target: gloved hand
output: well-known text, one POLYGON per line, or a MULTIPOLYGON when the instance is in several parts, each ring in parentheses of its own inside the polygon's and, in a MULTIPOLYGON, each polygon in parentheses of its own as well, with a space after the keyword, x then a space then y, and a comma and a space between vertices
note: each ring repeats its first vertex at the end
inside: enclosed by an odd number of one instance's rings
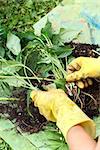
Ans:
POLYGON ((81 109, 72 101, 68 97, 63 90, 59 89, 51 89, 53 90, 45 91, 32 91, 30 97, 31 95, 32 101, 33 101, 35 106, 38 107, 41 114, 44 115, 47 120, 52 121, 57 123, 57 125, 62 132, 65 138, 67 137, 67 134, 70 128, 78 124, 81 124, 86 131, 87 132, 88 132, 90 136, 95 137, 95 125, 93 121, 87 116, 83 113, 81 109))
POLYGON ((77 83, 80 88, 88 87, 88 85, 92 85, 92 80, 89 78, 99 78, 100 76, 100 57, 98 58, 81 57, 75 59, 69 64, 68 69, 68 74, 66 78, 66 81, 70 82, 77 81, 78 81, 77 83))

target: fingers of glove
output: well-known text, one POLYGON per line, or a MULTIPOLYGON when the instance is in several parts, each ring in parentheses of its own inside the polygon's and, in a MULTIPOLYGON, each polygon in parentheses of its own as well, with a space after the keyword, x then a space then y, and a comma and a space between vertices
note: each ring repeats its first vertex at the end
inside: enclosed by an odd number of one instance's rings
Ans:
POLYGON ((52 112, 51 108, 46 105, 44 104, 46 103, 41 103, 41 101, 40 100, 36 100, 35 102, 34 100, 34 106, 39 108, 39 110, 40 114, 44 116, 47 120, 55 122, 56 120, 53 115, 52 112))
POLYGON ((67 74, 66 80, 67 82, 71 82, 80 80, 83 76, 83 74, 81 68, 79 71, 75 71, 75 72, 68 75, 67 74))
POLYGON ((81 81, 77 81, 76 84, 80 89, 83 89, 85 87, 83 82, 81 81))
POLYGON ((85 88, 89 87, 88 86, 93 84, 92 80, 88 78, 84 80, 83 79, 84 87, 85 88))
POLYGON ((77 70, 77 71, 81 69, 81 62, 82 58, 80 57, 75 59, 69 64, 69 65, 67 69, 71 71, 73 71, 77 70))
POLYGON ((86 89, 89 85, 87 79, 85 79, 84 81, 83 79, 84 86, 86 89))
POLYGON ((30 96, 34 102, 36 99, 44 99, 42 98, 47 99, 48 99, 48 98, 50 94, 50 92, 38 90, 38 91, 33 90, 30 94, 30 96))
POLYGON ((33 102, 34 100, 35 102, 35 98, 37 94, 37 91, 33 90, 32 92, 31 90, 30 96, 33 102))
POLYGON ((88 86, 93 84, 92 80, 88 78, 88 79, 83 80, 81 81, 77 81, 76 84, 79 88, 84 89, 82 88, 87 88, 88 86))
POLYGON ((93 83, 92 79, 88 78, 87 77, 87 81, 89 85, 92 85, 93 83))
POLYGON ((39 107, 39 111, 41 115, 42 115, 49 121, 57 122, 56 121, 56 120, 52 113, 53 112, 49 109, 44 108, 46 107, 39 107))

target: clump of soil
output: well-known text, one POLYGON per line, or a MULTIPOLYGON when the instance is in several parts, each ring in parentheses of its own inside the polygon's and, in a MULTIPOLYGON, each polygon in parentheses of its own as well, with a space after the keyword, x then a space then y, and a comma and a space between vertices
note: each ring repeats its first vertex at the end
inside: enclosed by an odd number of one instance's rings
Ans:
MULTIPOLYGON (((29 132, 32 133, 40 131, 43 127, 43 126, 47 124, 47 120, 41 115, 40 114, 38 108, 34 107, 34 104, 30 102, 29 109, 30 112, 27 111, 27 91, 26 89, 22 89, 20 90, 15 90, 13 93, 13 97, 19 98, 19 101, 7 103, 8 104, 0 104, 0 112, 1 116, 3 114, 8 118, 15 123, 16 123, 17 127, 20 127, 21 130, 25 132, 29 132)), ((100 114, 99 110, 100 108, 100 81, 98 81, 94 79, 93 84, 93 85, 88 88, 84 89, 85 90, 80 90, 80 92, 77 91, 79 90, 77 86, 74 86, 73 91, 72 89, 73 96, 71 96, 69 95, 72 100, 74 100, 75 103, 78 104, 81 109, 91 118, 94 118, 92 117, 100 114)), ((91 50, 96 50, 96 49, 98 46, 86 44, 80 44, 70 43, 71 46, 74 47, 73 54, 74 57, 84 56, 93 57, 98 57, 96 53, 93 51, 91 50)), ((35 86, 36 86, 42 90, 43 85, 47 85, 51 83, 51 81, 49 82, 45 81, 41 81, 41 83, 36 82, 38 81, 34 81, 31 83, 35 86)), ((68 92, 67 94, 69 94, 68 92)))

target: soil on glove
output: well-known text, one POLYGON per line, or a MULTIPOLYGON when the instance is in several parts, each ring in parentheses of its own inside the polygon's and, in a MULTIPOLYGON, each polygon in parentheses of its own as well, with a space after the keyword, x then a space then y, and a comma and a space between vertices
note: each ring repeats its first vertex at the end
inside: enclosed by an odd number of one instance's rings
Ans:
MULTIPOLYGON (((13 122, 16 123, 17 127, 19 127, 23 132, 27 132, 34 133, 39 131, 47 124, 47 120, 41 115, 36 107, 35 108, 33 103, 32 102, 29 106, 28 112, 27 109, 27 91, 26 89, 22 89, 20 90, 15 90, 13 93, 12 97, 15 97, 19 99, 19 101, 7 103, 8 104, 0 104, 0 112, 1 116, 3 114, 13 122)), ((100 108, 100 81, 99 81, 95 79, 93 81, 93 85, 83 90, 81 90, 79 91, 78 87, 75 85, 72 91, 73 95, 74 96, 70 96, 70 95, 67 91, 67 93, 73 101, 74 98, 75 104, 76 102, 86 114, 91 118, 94 118, 92 117, 100 114, 99 110, 100 108)), ((78 44, 70 43, 71 46, 74 47, 73 54, 74 57, 84 56, 91 57, 98 57, 98 55, 92 50, 96 50, 97 46, 85 44, 78 44)), ((39 84, 37 83, 39 82, 34 81, 33 84, 36 85, 38 84, 38 88, 43 89, 41 88, 44 84, 46 85, 50 83, 51 82, 43 81, 39 84)))

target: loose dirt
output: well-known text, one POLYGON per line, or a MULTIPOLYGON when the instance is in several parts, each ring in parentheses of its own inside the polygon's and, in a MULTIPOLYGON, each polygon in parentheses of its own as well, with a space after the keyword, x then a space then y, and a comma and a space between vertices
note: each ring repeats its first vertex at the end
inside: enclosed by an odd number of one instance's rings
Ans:
POLYGON ((15 90, 13 93, 13 97, 15 97, 19 99, 19 101, 13 102, 11 104, 11 102, 7 104, 0 104, 0 114, 3 114, 13 122, 15 123, 17 127, 21 127, 19 128, 24 132, 36 133, 37 132, 41 130, 43 126, 47 124, 47 122, 45 118, 41 115, 40 114, 38 110, 34 105, 35 104, 31 103, 30 102, 29 109, 30 112, 27 111, 27 100, 26 102, 27 95, 27 91, 26 89, 23 89, 19 90, 15 90))
MULTIPOLYGON (((94 118, 92 117, 100 114, 99 109, 100 111, 100 80, 94 79, 93 80, 93 85, 80 91, 80 93, 78 97, 77 96, 79 94, 77 94, 78 92, 77 93, 78 90, 76 86, 76 92, 74 88, 74 97, 71 98, 74 99, 75 99, 77 100, 75 101, 82 109, 90 118, 94 118), (78 98, 76 99, 76 98, 76 97, 78 98)), ((73 56, 77 58, 78 57, 82 56, 87 57, 93 57, 97 58, 98 56, 99 55, 95 52, 96 50, 97 47, 98 49, 98 45, 81 44, 70 43, 71 46, 74 47, 73 56)))

